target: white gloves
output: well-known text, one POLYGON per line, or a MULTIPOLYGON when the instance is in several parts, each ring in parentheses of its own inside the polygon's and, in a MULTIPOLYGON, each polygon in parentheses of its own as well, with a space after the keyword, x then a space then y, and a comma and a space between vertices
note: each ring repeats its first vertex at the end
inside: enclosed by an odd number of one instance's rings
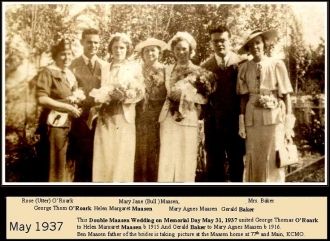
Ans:
POLYGON ((240 114, 239 117, 239 133, 238 133, 241 138, 245 139, 246 137, 245 123, 244 118, 244 114, 240 114))
POLYGON ((293 114, 289 114, 285 116, 284 125, 285 136, 288 140, 292 139, 293 136, 294 138, 294 133, 293 129, 295 124, 296 119, 294 115, 293 114))

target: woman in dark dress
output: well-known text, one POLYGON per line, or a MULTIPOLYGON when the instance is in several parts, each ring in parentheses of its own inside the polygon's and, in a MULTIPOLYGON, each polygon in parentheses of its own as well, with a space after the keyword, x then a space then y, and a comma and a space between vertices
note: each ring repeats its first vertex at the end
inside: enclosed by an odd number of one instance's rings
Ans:
POLYGON ((43 107, 43 111, 41 114, 39 129, 43 130, 41 134, 43 144, 44 142, 47 150, 47 154, 43 160, 49 164, 49 176, 48 181, 53 182, 68 182, 73 180, 73 170, 72 163, 67 161, 68 137, 71 124, 70 117, 79 117, 82 111, 69 102, 74 90, 78 86, 74 74, 68 69, 73 59, 71 42, 65 38, 57 44, 53 46, 51 51, 54 64, 46 67, 40 72, 37 78, 37 85, 36 92, 38 104, 43 107))
POLYGON ((160 40, 152 38, 150 38, 136 45, 135 51, 139 51, 143 60, 143 73, 145 81, 146 93, 144 100, 137 104, 136 111, 136 144, 135 167, 135 174, 134 181, 139 182, 156 182, 157 180, 160 142, 159 135, 159 124, 158 120, 160 112, 166 97, 165 78, 165 67, 158 61, 161 51, 166 47, 166 43, 160 40))

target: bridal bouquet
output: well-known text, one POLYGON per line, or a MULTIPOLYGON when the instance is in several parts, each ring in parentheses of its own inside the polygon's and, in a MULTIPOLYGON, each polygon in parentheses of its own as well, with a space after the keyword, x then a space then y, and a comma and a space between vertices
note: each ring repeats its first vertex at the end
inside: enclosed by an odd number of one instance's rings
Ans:
POLYGON ((212 92, 212 83, 214 82, 214 78, 212 72, 206 70, 201 68, 197 68, 193 69, 188 67, 185 68, 177 69, 177 74, 173 82, 175 83, 171 89, 171 91, 176 92, 181 92, 181 97, 179 102, 171 100, 171 104, 170 109, 172 115, 176 115, 176 121, 180 121, 185 118, 185 114, 187 110, 191 110, 195 104, 194 99, 196 96, 196 94, 200 94, 206 103, 207 98, 212 92))
POLYGON ((95 99, 94 100, 97 105, 91 108, 88 124, 91 127, 93 120, 97 117, 99 117, 102 123, 105 123, 105 117, 114 115, 115 108, 114 104, 123 103, 128 100, 139 98, 139 96, 143 95, 144 89, 144 85, 136 82, 121 81, 121 82, 96 89, 95 88, 88 94, 95 99))
MULTIPOLYGON (((137 98, 142 95, 143 95, 144 89, 144 85, 141 84, 136 82, 130 82, 132 83, 124 84, 121 83, 113 85, 113 90, 111 94, 112 95, 116 92, 120 94, 121 96, 118 101, 121 102, 129 99, 133 99, 137 98)), ((111 96, 110 97, 111 99, 111 96)))
POLYGON ((113 87, 111 86, 104 86, 98 89, 95 89, 95 88, 90 91, 89 96, 93 97, 95 102, 95 103, 102 104, 109 104, 111 100, 111 94, 113 90, 113 87))
POLYGON ((273 109, 278 107, 279 105, 278 99, 273 95, 261 95, 257 101, 256 104, 257 107, 268 109, 273 109))

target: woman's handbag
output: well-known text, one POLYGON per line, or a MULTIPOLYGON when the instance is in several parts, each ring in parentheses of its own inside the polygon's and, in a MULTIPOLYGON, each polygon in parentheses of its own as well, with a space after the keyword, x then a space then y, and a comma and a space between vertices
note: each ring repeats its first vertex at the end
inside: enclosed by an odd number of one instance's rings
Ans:
POLYGON ((279 168, 295 164, 298 164, 299 162, 297 147, 298 146, 294 145, 292 139, 288 140, 284 140, 284 144, 280 146, 277 152, 276 153, 276 166, 279 168))
POLYGON ((63 127, 67 123, 68 117, 68 113, 61 112, 53 110, 51 110, 49 114, 48 113, 47 124, 54 127, 63 127))

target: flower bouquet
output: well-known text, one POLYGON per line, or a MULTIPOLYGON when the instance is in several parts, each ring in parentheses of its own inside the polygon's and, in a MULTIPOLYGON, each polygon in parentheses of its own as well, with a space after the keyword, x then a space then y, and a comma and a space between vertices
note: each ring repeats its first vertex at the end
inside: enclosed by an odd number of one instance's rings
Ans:
POLYGON ((147 107, 151 96, 159 98, 165 97, 166 93, 166 89, 164 92, 160 92, 161 88, 160 88, 163 84, 165 89, 165 76, 164 69, 162 68, 154 68, 156 69, 148 70, 144 70, 145 86, 145 94, 143 106, 143 110, 146 110, 147 107))
POLYGON ((67 98, 71 104, 73 104, 77 106, 79 106, 79 103, 80 105, 82 101, 86 99, 86 97, 83 90, 81 88, 77 88, 77 89, 73 91, 71 96, 67 97, 67 98))
POLYGON ((174 81, 175 83, 171 89, 171 92, 176 93, 181 93, 180 101, 171 100, 170 106, 170 110, 172 115, 176 115, 176 121, 180 121, 185 118, 186 112, 192 109, 196 102, 195 101, 196 94, 200 94, 203 98, 203 102, 206 102, 207 98, 212 92, 212 84, 214 80, 212 73, 204 69, 200 68, 193 69, 186 68, 182 69, 177 70, 178 73, 174 81))
POLYGON ((164 83, 164 69, 162 68, 158 68, 153 70, 152 71, 151 69, 149 73, 145 73, 144 75, 145 77, 146 89, 147 91, 159 86, 164 83))
POLYGON ((92 124, 95 118, 99 117, 101 122, 104 124, 106 123, 105 118, 114 115, 116 110, 115 109, 116 104, 123 103, 130 103, 130 101, 140 97, 143 94, 144 86, 140 84, 133 82, 121 82, 119 83, 107 86, 104 86, 98 89, 93 88, 89 95, 94 98, 94 100, 97 105, 91 108, 90 113, 88 120, 88 126, 92 129, 92 124))
POLYGON ((279 105, 278 99, 273 95, 261 95, 257 101, 256 104, 257 107, 268 109, 273 109, 278 107, 279 105))
MULTIPOLYGON (((68 113, 64 112, 57 111, 55 110, 51 110, 47 118, 47 124, 52 126, 55 127, 60 127, 64 126, 67 122, 69 116, 68 113)), ((69 103, 73 105, 77 108, 82 101, 86 99, 86 97, 83 90, 80 87, 72 92, 72 95, 67 97, 67 99, 69 102, 69 103)))

